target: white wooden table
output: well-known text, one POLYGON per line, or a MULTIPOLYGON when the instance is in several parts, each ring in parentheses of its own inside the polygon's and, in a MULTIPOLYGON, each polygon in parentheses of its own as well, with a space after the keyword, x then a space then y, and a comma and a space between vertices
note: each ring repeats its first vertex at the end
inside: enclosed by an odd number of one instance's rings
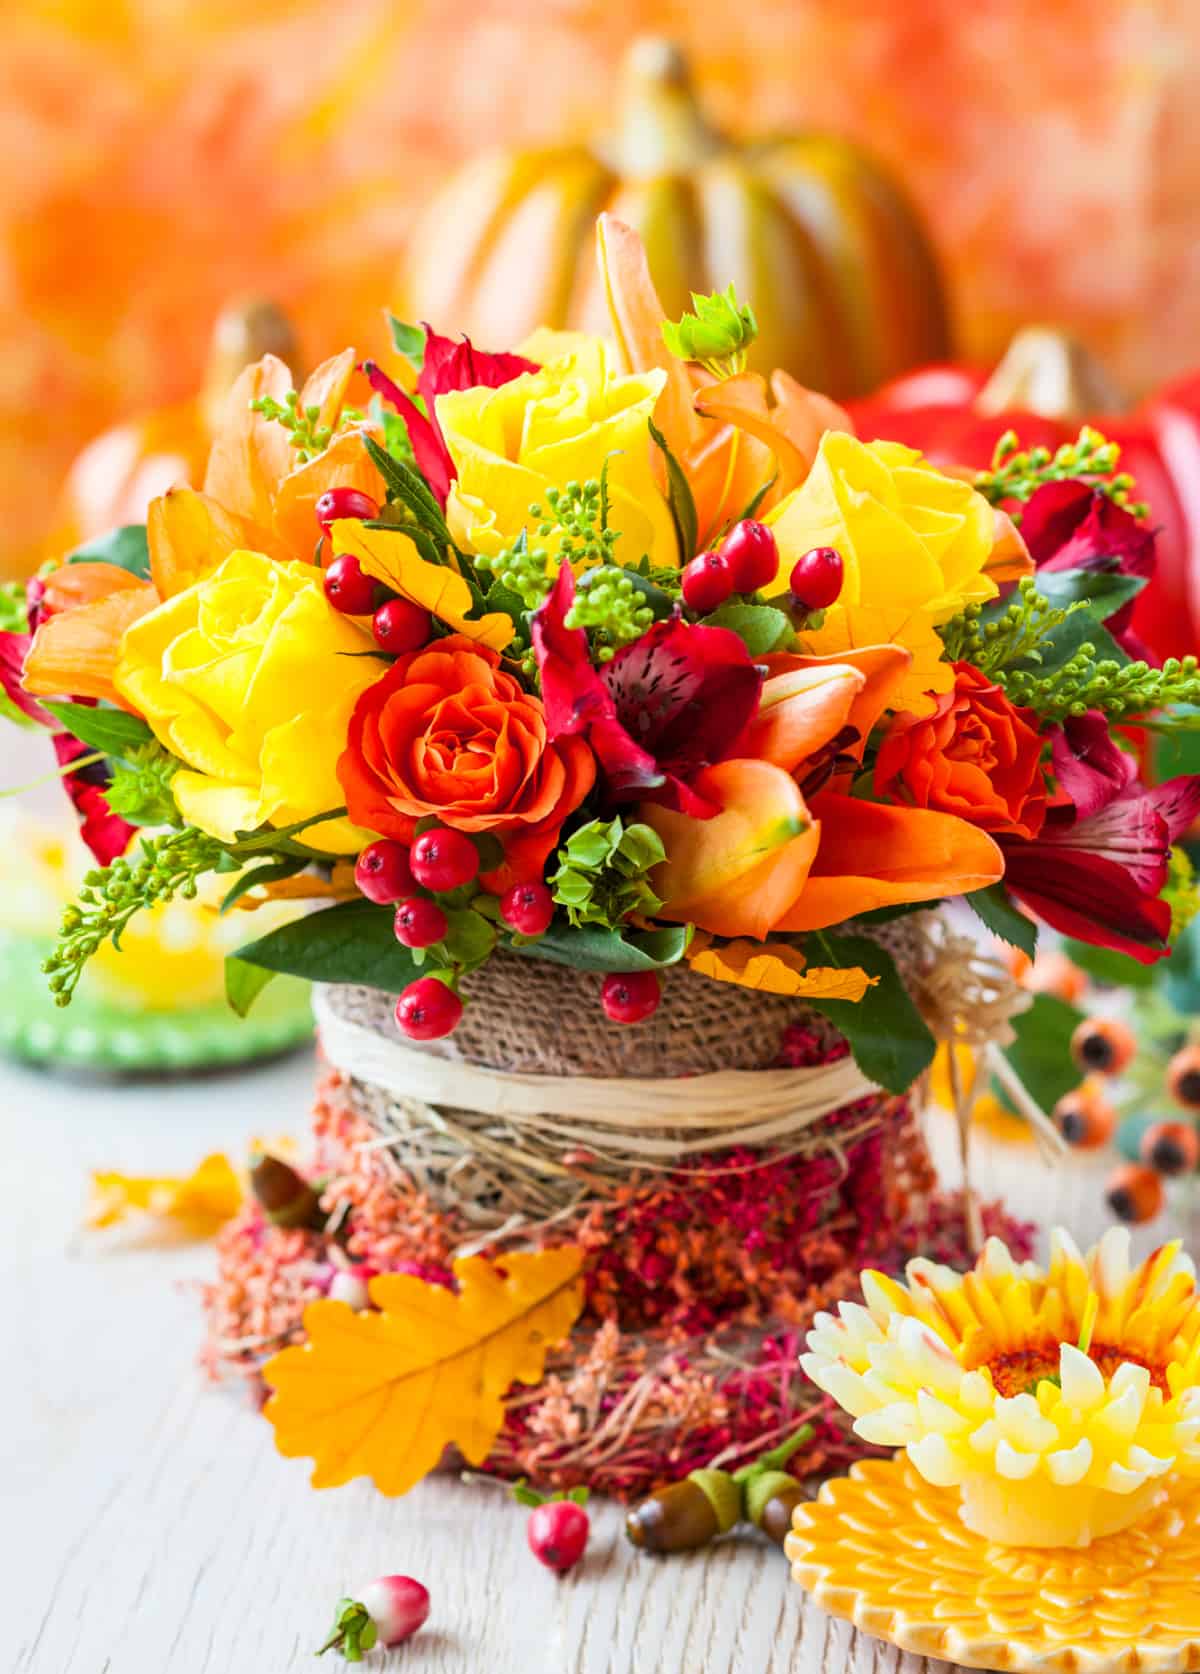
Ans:
MULTIPOLYGON (((252 1134, 304 1131, 314 1066, 308 1053, 260 1070, 216 1079, 125 1087, 88 1085, 0 1064, 0 1201, 3 1343, 0 1349, 0 1602, 3 1638, 0 1667, 18 1674, 278 1674, 310 1668, 339 1594, 382 1573, 409 1572, 427 1583, 434 1602, 426 1631, 376 1666, 444 1674, 944 1674, 950 1665, 899 1655, 807 1605, 780 1552, 748 1538, 664 1562, 637 1555, 624 1539, 615 1507, 593 1507, 593 1538, 584 1564, 563 1582, 539 1568, 524 1546, 523 1514, 499 1492, 446 1479, 424 1483, 406 1500, 386 1501, 362 1483, 318 1495, 308 1488, 305 1463, 281 1459, 241 1391, 209 1387, 194 1367, 201 1330, 194 1284, 211 1270, 210 1247, 104 1251, 79 1226, 86 1170, 93 1165, 151 1172, 189 1169, 208 1148, 224 1147, 240 1159, 252 1134)), ((1048 1175, 1025 1148, 980 1155, 980 1180, 1045 1224, 1057 1214, 1083 1239, 1103 1226, 1097 1166, 1048 1175)), ((1156 1227, 1137 1240, 1145 1248, 1162 1236, 1156 1227)))

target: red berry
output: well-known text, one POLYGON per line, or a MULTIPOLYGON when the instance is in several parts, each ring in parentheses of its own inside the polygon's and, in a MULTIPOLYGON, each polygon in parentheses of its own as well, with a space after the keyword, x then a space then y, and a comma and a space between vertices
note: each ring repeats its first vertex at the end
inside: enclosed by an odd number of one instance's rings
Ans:
POLYGON ((461 999, 444 982, 434 977, 423 977, 409 984, 400 996, 395 1009, 396 1021, 402 1032, 410 1038, 424 1040, 440 1038, 452 1032, 462 1016, 463 1006, 461 999))
POLYGON ((605 977, 601 990, 601 1002, 608 1019, 623 1024, 633 1024, 649 1018, 657 1009, 662 993, 657 975, 652 972, 612 973, 605 977))
POLYGON ((425 948, 443 939, 448 927, 445 913, 433 902, 421 897, 416 897, 399 903, 394 916, 394 930, 396 938, 401 944, 410 948, 425 948))
POLYGON ((820 547, 809 550, 798 559, 792 569, 789 580, 791 594, 798 605, 807 610, 823 610, 833 605, 841 594, 844 578, 844 564, 840 553, 833 547, 820 547))
POLYGON ((548 928, 554 916, 554 901, 550 890, 545 883, 537 881, 516 884, 502 896, 500 902, 501 917, 510 928, 519 934, 532 937, 542 935, 548 928))
POLYGON ((410 862, 414 876, 423 887, 435 892, 451 891, 473 880, 479 872, 479 857, 477 849, 467 836, 455 830, 436 828, 417 836, 410 853, 410 862))
POLYGON ((770 526, 748 519, 735 524, 720 546, 720 554, 730 566, 734 590, 740 593, 754 592, 770 584, 778 574, 779 556, 775 536, 770 526))
POLYGON ((395 656, 419 649, 428 643, 433 628, 430 613, 406 599, 397 597, 385 601, 375 612, 372 624, 375 639, 383 650, 395 656))
POLYGON ((359 855, 355 868, 356 887, 368 899, 378 904, 390 904, 406 897, 414 891, 416 884, 409 863, 409 850, 405 845, 393 839, 380 839, 368 845, 359 855))
POLYGON ((365 493, 353 487, 344 486, 331 489, 322 494, 315 503, 316 519, 323 533, 329 534, 332 524, 339 519, 352 518, 368 521, 377 518, 379 511, 378 503, 365 493))
POLYGON ((538 1506, 530 1515, 527 1526, 527 1540, 531 1551, 538 1560, 557 1574, 563 1574, 577 1563, 586 1549, 590 1527, 588 1515, 581 1505, 571 1500, 556 1500, 538 1506))
POLYGON ((733 576, 729 564, 719 551, 708 551, 693 559, 683 570, 681 586, 683 599, 688 608, 698 614, 705 614, 717 608, 729 598, 734 590, 733 576))
POLYGON ((375 603, 377 583, 363 572, 356 558, 347 553, 333 559, 324 571, 324 589, 328 602, 339 612, 350 615, 367 615, 372 613, 375 603))
POLYGON ((414 1635, 429 1617, 430 1597, 427 1589, 413 1578, 405 1576, 387 1576, 372 1582, 360 1592, 359 1600, 376 1626, 380 1643, 386 1647, 397 1645, 414 1635))

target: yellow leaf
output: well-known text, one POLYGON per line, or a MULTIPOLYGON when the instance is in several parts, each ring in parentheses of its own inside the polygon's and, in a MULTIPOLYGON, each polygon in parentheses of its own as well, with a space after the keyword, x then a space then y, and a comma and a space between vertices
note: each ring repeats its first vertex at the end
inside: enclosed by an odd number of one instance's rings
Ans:
POLYGON ((269 882, 246 892, 234 904, 236 910, 255 911, 275 901, 344 900, 355 899, 359 893, 354 881, 354 866, 352 861, 339 859, 334 866, 330 877, 326 879, 308 872, 269 882))
POLYGON ((702 945, 689 952, 689 965, 699 974, 762 991, 789 996, 860 1002, 868 988, 878 982, 860 967, 804 969, 807 961, 799 950, 786 943, 764 944, 740 938, 724 946, 702 945))
POLYGON ((226 1156, 217 1152, 205 1158, 190 1176, 133 1176, 111 1171, 98 1171, 91 1174, 92 1195, 87 1217, 89 1226, 106 1228, 140 1212, 160 1220, 173 1222, 196 1237, 208 1237, 235 1214, 242 1204, 243 1192, 238 1176, 226 1156))
POLYGON ((513 639, 514 627, 510 616, 500 611, 470 621, 467 616, 472 607, 472 595, 464 576, 448 565, 433 564, 421 557, 412 539, 400 530, 366 528, 360 520, 346 519, 334 524, 333 537, 335 553, 355 556, 365 572, 426 610, 464 636, 499 651, 513 639))
POLYGON ((514 1381, 532 1384, 542 1378, 546 1350, 566 1337, 583 1306, 582 1250, 572 1247, 508 1255, 495 1266, 480 1256, 454 1262, 458 1292, 406 1275, 382 1275, 369 1282, 374 1311, 355 1312, 343 1302, 312 1302, 303 1315, 308 1343, 283 1350, 263 1367, 263 1378, 274 1391, 264 1410, 274 1426, 276 1446, 284 1456, 314 1459, 313 1487, 338 1486, 364 1474, 385 1494, 402 1495, 437 1465, 447 1445, 454 1444, 471 1464, 483 1464, 505 1419, 503 1398, 514 1381))

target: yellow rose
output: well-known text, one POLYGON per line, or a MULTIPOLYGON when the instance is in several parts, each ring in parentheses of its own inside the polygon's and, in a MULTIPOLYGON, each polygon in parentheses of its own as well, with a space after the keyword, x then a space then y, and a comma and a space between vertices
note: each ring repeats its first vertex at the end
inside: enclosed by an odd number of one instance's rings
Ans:
POLYGON ((446 511, 454 539, 465 549, 492 557, 510 548, 524 528, 531 543, 547 545, 529 508, 536 503, 548 514, 547 489, 598 478, 607 460, 611 526, 619 531, 617 562, 634 563, 646 554, 658 565, 677 565, 678 556, 671 514, 654 477, 649 423, 666 375, 658 369, 629 377, 618 374, 612 349, 604 340, 573 333, 535 338, 539 347, 568 350, 535 373, 525 374, 496 389, 479 387, 438 396, 436 414, 457 472, 446 511))
MULTIPOLYGON (((188 764, 172 781, 183 817, 220 840, 269 822, 280 827, 344 804, 335 766, 345 744, 350 714, 360 693, 380 676, 379 661, 360 654, 373 648, 365 632, 326 603, 319 571, 304 562, 277 562, 257 553, 237 551, 206 577, 146 614, 123 635, 114 684, 121 697, 145 718, 162 744, 188 764)), ((343 818, 310 827, 302 840, 327 852, 353 853, 367 838, 343 818)))
POLYGON ((967 483, 936 470, 914 449, 889 441, 862 442, 843 432, 827 431, 808 478, 767 515, 782 554, 779 575, 771 591, 783 591, 794 561, 813 547, 832 546, 841 554, 846 569, 842 593, 818 630, 804 636, 804 650, 821 656, 892 639, 913 653, 909 680, 897 695, 897 706, 924 714, 933 708, 932 693, 950 690, 954 676, 934 629, 968 604, 985 602, 997 593, 996 583, 984 572, 994 541, 995 518, 992 507, 967 483))

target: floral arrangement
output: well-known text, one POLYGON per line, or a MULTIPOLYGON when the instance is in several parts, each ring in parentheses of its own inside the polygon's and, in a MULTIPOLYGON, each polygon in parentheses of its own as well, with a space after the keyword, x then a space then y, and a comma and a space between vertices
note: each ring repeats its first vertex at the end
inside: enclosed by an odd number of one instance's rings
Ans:
POLYGON ((496 355, 395 321, 393 374, 345 350, 295 391, 285 366, 268 355, 238 379, 200 489, 181 485, 152 503, 146 523, 72 555, 11 599, 0 660, 9 712, 49 731, 97 859, 46 969, 65 1004, 87 959, 142 907, 194 890, 203 873, 230 873, 225 909, 281 897, 320 900, 326 908, 247 944, 228 962, 229 999, 242 1011, 276 971, 391 989, 401 1030, 419 1040, 448 1034, 462 1015, 465 980, 499 948, 601 972, 608 1017, 633 1024, 656 1009, 661 971, 682 961, 711 977, 804 996, 838 1022, 865 1071, 879 1070, 881 1034, 907 1050, 895 1091, 928 1064, 934 1045, 880 946, 840 933, 844 925, 964 895, 993 931, 1031 948, 1032 912, 1059 929, 1149 962, 1162 956, 1190 903, 1171 850, 1200 807, 1200 777, 1143 786, 1120 725, 1191 726, 1200 684, 1193 659, 1156 666, 1140 656, 1128 622, 1155 548, 1111 447, 1091 431, 1052 458, 1005 443, 992 470, 965 479, 896 444, 858 442, 841 410, 778 371, 768 382, 740 370, 756 321, 731 292, 695 300, 695 315, 664 323, 635 235, 606 217, 597 235, 615 342, 545 331, 496 355))

